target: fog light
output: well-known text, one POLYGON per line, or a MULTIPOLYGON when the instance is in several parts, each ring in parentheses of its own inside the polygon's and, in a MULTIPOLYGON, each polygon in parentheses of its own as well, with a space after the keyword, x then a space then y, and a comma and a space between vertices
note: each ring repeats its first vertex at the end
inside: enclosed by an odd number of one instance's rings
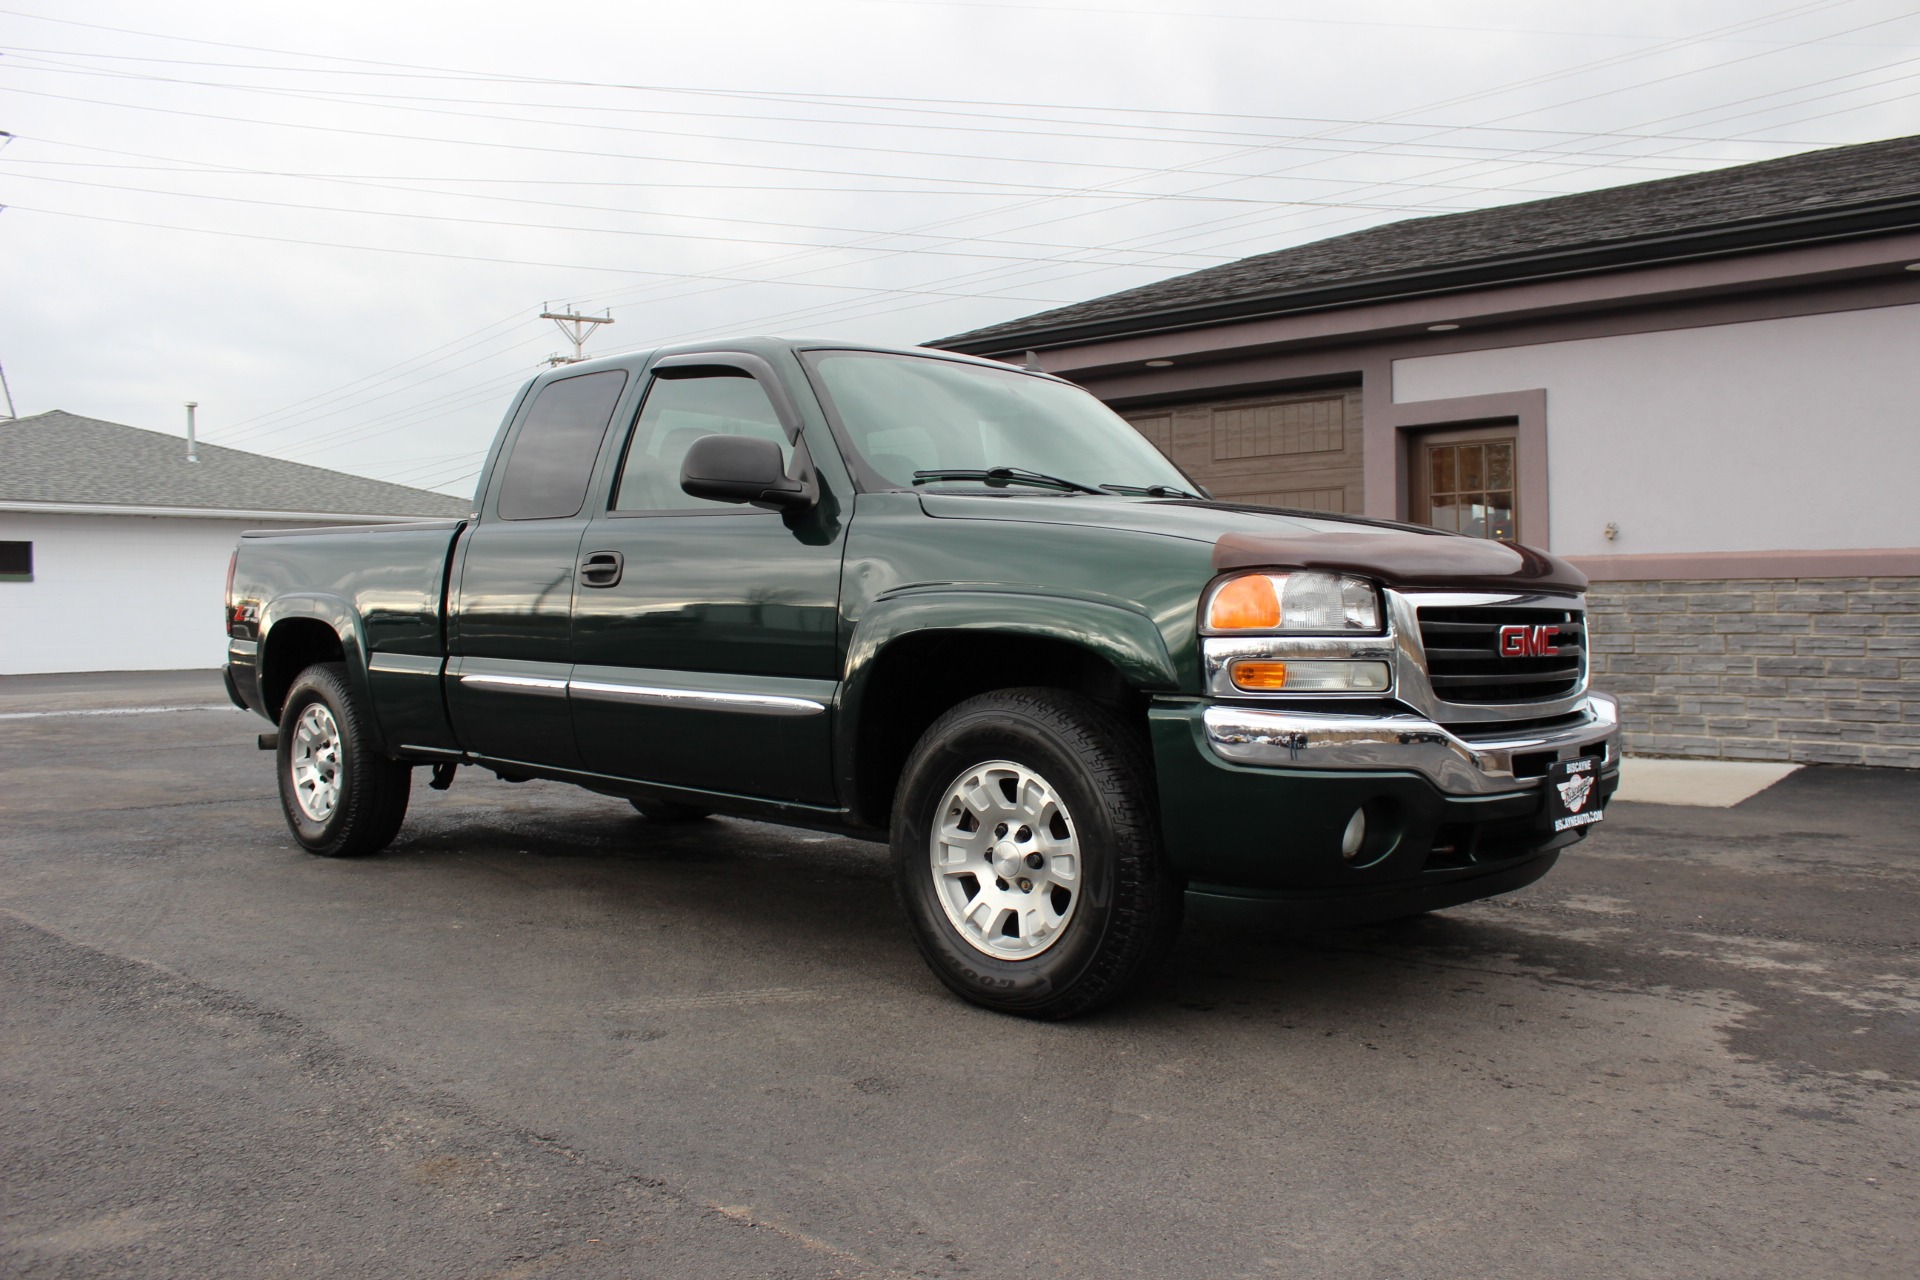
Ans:
POLYGON ((1356 809, 1347 825, 1341 841, 1341 852, 1344 859, 1351 861, 1359 855, 1364 842, 1366 831, 1366 819, 1364 809, 1356 809))

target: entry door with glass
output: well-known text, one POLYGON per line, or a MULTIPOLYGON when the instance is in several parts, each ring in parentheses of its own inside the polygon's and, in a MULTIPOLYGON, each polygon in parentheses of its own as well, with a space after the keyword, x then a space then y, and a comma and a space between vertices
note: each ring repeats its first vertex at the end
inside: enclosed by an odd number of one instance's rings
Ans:
POLYGON ((1471 536, 1507 541, 1516 540, 1519 526, 1518 491, 1516 480, 1517 429, 1511 425, 1425 433, 1412 440, 1411 521, 1471 536))

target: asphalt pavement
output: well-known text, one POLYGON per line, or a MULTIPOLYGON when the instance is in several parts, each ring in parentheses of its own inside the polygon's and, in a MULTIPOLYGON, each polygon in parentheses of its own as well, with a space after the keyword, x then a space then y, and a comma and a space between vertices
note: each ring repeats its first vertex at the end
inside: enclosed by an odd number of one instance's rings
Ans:
POLYGON ((956 1003, 920 964, 895 913, 880 846, 734 820, 658 827, 619 802, 550 783, 505 784, 466 769, 448 794, 417 786, 410 820, 389 854, 360 862, 310 858, 285 833, 257 718, 226 708, 216 679, 176 676, 0 680, 0 1274, 28 1277, 1377 1277, 1902 1276, 1920 1271, 1920 774, 1809 767, 1728 810, 1623 804, 1545 880, 1515 895, 1391 926, 1289 936, 1189 926, 1164 974, 1123 1008, 1068 1024, 1028 1024, 956 1003))

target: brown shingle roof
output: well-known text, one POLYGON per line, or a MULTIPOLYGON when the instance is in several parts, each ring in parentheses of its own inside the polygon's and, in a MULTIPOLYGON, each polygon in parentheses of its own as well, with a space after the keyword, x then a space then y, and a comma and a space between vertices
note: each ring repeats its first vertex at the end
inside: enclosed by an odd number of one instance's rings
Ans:
POLYGON ((1261 304, 1329 305, 1394 292, 1432 292, 1486 285, 1527 273, 1598 270, 1708 252, 1733 252, 1833 234, 1826 226, 1844 220, 1858 234, 1920 223, 1920 135, 1823 150, 1699 173, 1476 211, 1406 220, 1259 255, 931 342, 928 346, 995 354, 1146 329, 1229 319, 1261 310, 1261 304))

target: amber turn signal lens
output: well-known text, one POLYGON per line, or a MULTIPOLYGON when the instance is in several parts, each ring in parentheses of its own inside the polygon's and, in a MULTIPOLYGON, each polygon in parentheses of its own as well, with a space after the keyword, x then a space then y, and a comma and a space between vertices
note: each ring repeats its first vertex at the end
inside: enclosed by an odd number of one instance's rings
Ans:
POLYGON ((1300 659, 1283 661, 1272 659, 1241 659, 1230 664, 1230 677, 1235 688, 1248 692, 1325 693, 1382 693, 1391 687, 1391 670, 1386 662, 1300 659))
POLYGON ((1287 679, 1287 664, 1279 661, 1243 661, 1233 665, 1230 676, 1237 687, 1248 690, 1280 690, 1285 688, 1287 679))
POLYGON ((1208 626, 1218 630, 1271 629, 1278 627, 1281 617, 1280 600, 1272 581, 1263 574, 1250 574, 1226 581, 1215 593, 1208 610, 1208 626))

